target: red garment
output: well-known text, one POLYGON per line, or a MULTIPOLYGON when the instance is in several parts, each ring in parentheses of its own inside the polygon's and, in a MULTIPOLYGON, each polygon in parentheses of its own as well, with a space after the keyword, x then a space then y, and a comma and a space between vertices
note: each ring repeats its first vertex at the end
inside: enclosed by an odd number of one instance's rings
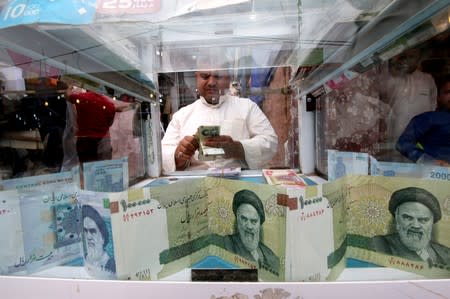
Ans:
POLYGON ((78 129, 76 135, 78 137, 85 137, 98 138, 109 137, 109 128, 113 122, 115 114, 115 107, 113 101, 108 97, 92 92, 85 92, 83 93, 74 93, 70 95, 69 100, 71 103, 75 104, 77 112, 77 123, 78 129))

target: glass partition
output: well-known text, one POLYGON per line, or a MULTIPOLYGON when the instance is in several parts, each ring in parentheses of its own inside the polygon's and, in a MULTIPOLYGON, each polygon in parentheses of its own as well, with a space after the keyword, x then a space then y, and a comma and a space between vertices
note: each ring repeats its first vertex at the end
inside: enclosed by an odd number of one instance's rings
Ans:
MULTIPOLYGON (((433 3, 417 2, 422 10, 418 11, 405 10, 396 15, 398 2, 387 7, 385 13, 357 31, 347 45, 341 45, 316 69, 304 75, 297 76, 301 94, 315 102, 316 106, 315 128, 316 132, 316 171, 325 176, 329 175, 329 150, 368 153, 377 161, 404 163, 416 163, 420 156, 411 155, 411 149, 407 150, 403 148, 408 131, 405 131, 410 120, 419 114, 437 109, 445 111, 445 87, 449 69, 448 62, 448 7, 437 2, 433 3), (399 27, 388 32, 384 28, 387 17, 399 27), (381 39, 368 39, 379 35, 381 39)), ((444 147, 432 143, 427 145, 427 150, 420 152, 429 154, 428 149, 435 146, 441 149, 434 151, 424 162, 421 158, 418 165, 431 164, 439 166, 448 166, 449 161, 444 147)), ((421 136, 414 140, 418 143, 427 137, 421 136)))

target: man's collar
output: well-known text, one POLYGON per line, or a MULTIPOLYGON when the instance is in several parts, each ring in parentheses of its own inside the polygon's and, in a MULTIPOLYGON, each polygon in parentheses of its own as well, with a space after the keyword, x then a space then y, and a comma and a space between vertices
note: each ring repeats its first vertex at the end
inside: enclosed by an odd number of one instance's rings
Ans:
POLYGON ((219 97, 219 101, 218 103, 213 105, 213 104, 208 103, 204 97, 202 96, 200 96, 200 99, 202 103, 208 107, 215 109, 217 109, 226 101, 227 97, 227 95, 222 95, 219 97))

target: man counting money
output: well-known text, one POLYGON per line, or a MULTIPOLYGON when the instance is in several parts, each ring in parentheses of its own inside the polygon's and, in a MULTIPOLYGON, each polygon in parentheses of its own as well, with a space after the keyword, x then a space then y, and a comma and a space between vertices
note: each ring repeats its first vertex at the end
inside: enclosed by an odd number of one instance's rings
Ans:
POLYGON ((260 199, 254 192, 244 189, 234 194, 232 208, 236 218, 237 233, 230 235, 224 237, 224 248, 231 252, 239 255, 251 261, 257 262, 260 268, 262 267, 277 273, 279 272, 279 258, 275 255, 271 249, 261 242, 261 227, 265 220, 265 214, 263 205, 260 199))
POLYGON ((372 238, 372 243, 373 249, 379 252, 401 257, 407 259, 417 261, 427 261, 430 267, 441 265, 450 265, 450 249, 447 247, 432 241, 432 236, 433 224, 439 221, 442 217, 440 205, 436 197, 429 192, 421 188, 413 187, 408 187, 394 192, 391 197, 389 204, 389 210, 395 218, 396 233, 384 236, 376 236, 372 238))
POLYGON ((261 169, 273 157, 277 150, 278 139, 275 132, 267 118, 257 105, 249 99, 233 96, 227 93, 230 83, 230 77, 227 71, 200 70, 195 73, 198 92, 200 96, 194 103, 182 108, 174 114, 162 140, 162 152, 163 172, 168 173, 177 170, 207 169, 211 167, 237 167, 253 169, 261 169), (204 145, 210 147, 224 149, 224 154, 222 159, 211 161, 201 161, 198 156, 199 142, 195 135, 199 126, 220 126, 221 135, 210 137, 205 140, 204 145))

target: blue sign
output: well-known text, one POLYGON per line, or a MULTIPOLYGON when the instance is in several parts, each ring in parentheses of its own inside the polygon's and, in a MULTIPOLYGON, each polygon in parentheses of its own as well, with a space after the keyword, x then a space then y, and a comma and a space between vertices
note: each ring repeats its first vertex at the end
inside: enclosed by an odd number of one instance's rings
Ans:
POLYGON ((75 24, 74 25, 93 23, 96 11, 96 0, 11 0, 2 9, 0 15, 0 29, 17 25, 39 23, 75 24))

